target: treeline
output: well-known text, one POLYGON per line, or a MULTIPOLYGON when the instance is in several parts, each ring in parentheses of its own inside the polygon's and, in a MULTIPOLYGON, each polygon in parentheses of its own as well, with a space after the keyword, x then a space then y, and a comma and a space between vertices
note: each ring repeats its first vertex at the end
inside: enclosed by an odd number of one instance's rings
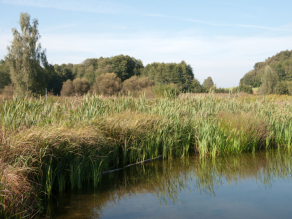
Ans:
POLYGON ((292 51, 285 50, 279 53, 272 57, 270 57, 263 62, 255 63, 254 68, 243 76, 240 80, 240 85, 247 85, 253 87, 261 87, 260 91, 263 94, 268 94, 272 93, 281 94, 292 94, 292 51))
MULTIPOLYGON (((228 93, 229 89, 219 88, 216 87, 211 77, 209 77, 201 84, 194 76, 192 68, 184 60, 180 63, 156 63, 149 64, 144 67, 142 61, 126 55, 120 55, 108 58, 103 57, 86 59, 81 64, 72 64, 72 63, 57 65, 59 64, 51 65, 47 64, 46 67, 41 67, 43 80, 42 86, 38 86, 31 90, 36 94, 44 94, 45 88, 54 95, 61 95, 65 96, 80 95, 84 94, 88 92, 109 95, 115 95, 119 93, 127 94, 129 91, 133 94, 137 94, 149 87, 160 84, 164 86, 165 89, 176 90, 180 92, 205 93, 211 91, 218 93, 228 93), (167 89, 166 85, 170 85, 167 89)), ((0 74, 1 78, 0 89, 6 93, 11 93, 13 83, 11 79, 9 61, 0 60, 0 74)), ((164 87, 159 85, 160 89, 164 87)))

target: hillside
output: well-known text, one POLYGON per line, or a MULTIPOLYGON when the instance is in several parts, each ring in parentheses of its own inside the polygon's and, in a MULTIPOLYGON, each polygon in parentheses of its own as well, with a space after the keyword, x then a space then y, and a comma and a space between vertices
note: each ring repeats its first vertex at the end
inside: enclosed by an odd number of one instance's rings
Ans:
POLYGON ((245 74, 240 80, 240 84, 242 84, 249 85, 255 87, 259 87, 261 84, 261 78, 264 71, 265 66, 268 65, 272 68, 277 75, 280 82, 281 81, 292 81, 292 50, 290 51, 286 50, 281 52, 277 54, 272 57, 270 57, 263 62, 259 62, 255 63, 254 68, 254 69, 245 74))

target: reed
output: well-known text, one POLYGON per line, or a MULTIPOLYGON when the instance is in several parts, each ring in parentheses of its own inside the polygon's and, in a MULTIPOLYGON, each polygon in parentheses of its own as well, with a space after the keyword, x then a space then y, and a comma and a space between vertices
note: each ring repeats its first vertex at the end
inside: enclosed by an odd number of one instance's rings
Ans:
MULTIPOLYGON (((238 154, 276 147, 285 147, 290 148, 292 143, 291 126, 292 109, 290 105, 292 99, 288 96, 270 96, 262 97, 256 96, 216 95, 211 94, 202 96, 188 96, 181 98, 168 97, 148 100, 144 97, 136 98, 121 96, 117 98, 107 98, 95 95, 81 98, 58 98, 54 97, 34 99, 30 98, 5 100, 0 101, 0 118, 1 128, 0 132, 1 156, 1 192, 6 191, 8 183, 5 170, 15 170, 19 178, 18 182, 24 182, 28 191, 23 193, 27 204, 25 210, 17 205, 11 205, 8 198, 1 198, 1 215, 16 217, 21 217, 41 211, 40 199, 50 198, 54 191, 62 192, 66 189, 82 188, 85 184, 92 183, 96 187, 100 179, 102 171, 123 167, 128 164, 141 161, 161 155, 166 159, 176 156, 187 156, 191 153, 199 153, 201 157, 209 156, 213 157, 224 154, 238 154)), ((10 183, 9 191, 18 191, 16 185, 10 183)))

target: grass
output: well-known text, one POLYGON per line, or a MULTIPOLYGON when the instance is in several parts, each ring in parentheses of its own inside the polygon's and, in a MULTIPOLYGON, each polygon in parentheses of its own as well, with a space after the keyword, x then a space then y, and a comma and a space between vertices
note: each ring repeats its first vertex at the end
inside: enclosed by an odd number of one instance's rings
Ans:
POLYGON ((187 95, 176 98, 172 96, 156 99, 134 98, 122 96, 118 98, 107 98, 100 96, 85 96, 81 98, 65 98, 51 97, 46 100, 42 98, 36 99, 16 99, 0 100, 0 121, 1 125, 0 142, 1 146, 0 197, 2 206, 0 211, 2 218, 16 218, 29 217, 43 211, 41 201, 51 197, 52 193, 57 191, 61 192, 67 189, 81 188, 89 183, 95 186, 99 183, 102 171, 119 168, 129 164, 141 161, 161 155, 166 159, 176 156, 187 156, 191 153, 199 153, 201 158, 208 156, 214 157, 223 154, 237 154, 275 147, 291 147, 292 134, 290 134, 292 113, 291 102, 291 96, 268 96, 264 97, 251 95, 211 95, 187 95))

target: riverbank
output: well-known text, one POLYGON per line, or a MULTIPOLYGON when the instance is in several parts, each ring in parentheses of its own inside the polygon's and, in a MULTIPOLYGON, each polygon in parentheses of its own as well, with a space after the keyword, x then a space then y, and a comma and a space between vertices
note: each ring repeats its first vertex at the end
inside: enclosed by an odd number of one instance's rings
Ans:
POLYGON ((47 100, 43 99, 17 99, 1 101, 0 106, 1 136, 1 216, 5 218, 12 216, 19 217, 32 216, 42 212, 42 200, 49 199, 53 192, 85 187, 89 183, 97 187, 101 177, 101 172, 119 168, 148 159, 162 155, 164 159, 175 156, 186 156, 190 153, 199 153, 201 157, 236 153, 249 152, 276 147, 290 147, 292 138, 291 133, 292 119, 291 96, 271 96, 265 97, 249 95, 243 96, 215 96, 211 94, 206 96, 197 96, 187 95, 183 98, 172 98, 152 99, 123 97, 115 98, 104 98, 100 96, 86 96, 82 98, 63 98, 51 97, 47 100))

